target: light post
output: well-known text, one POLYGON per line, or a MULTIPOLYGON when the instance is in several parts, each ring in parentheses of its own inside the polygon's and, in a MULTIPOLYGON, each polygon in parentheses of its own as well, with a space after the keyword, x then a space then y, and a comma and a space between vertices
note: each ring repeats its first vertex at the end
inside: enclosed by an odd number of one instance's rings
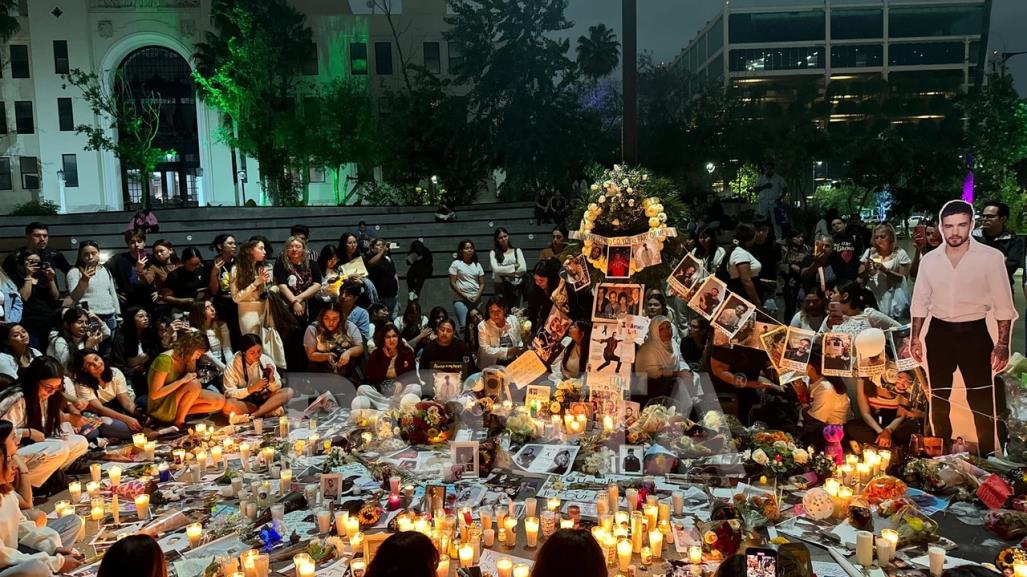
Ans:
POLYGON ((66 186, 65 173, 63 169, 59 169, 57 173, 59 188, 59 206, 60 204, 59 213, 62 214, 67 214, 66 197, 66 186))

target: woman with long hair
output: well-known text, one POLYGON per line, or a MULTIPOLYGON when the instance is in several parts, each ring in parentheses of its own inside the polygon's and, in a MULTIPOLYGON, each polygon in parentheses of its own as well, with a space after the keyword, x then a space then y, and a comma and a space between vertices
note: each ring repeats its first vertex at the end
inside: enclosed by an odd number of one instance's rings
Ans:
POLYGON ((484 270, 478 262, 476 249, 472 241, 465 238, 458 243, 456 257, 451 264, 448 271, 450 288, 454 296, 453 306, 459 328, 462 332, 467 324, 468 310, 476 309, 479 305, 485 284, 484 270))
POLYGON ((145 260, 144 267, 138 277, 143 281, 146 288, 144 290, 149 294, 149 298, 143 303, 136 303, 130 300, 130 304, 137 304, 147 307, 157 314, 171 312, 171 303, 165 300, 169 276, 182 264, 172 242, 165 239, 159 239, 152 244, 152 258, 145 260))
POLYGON ((401 336, 409 346, 418 352, 423 349, 427 341, 433 333, 432 329, 428 325, 428 317, 422 315, 421 307, 419 301, 415 300, 410 300, 407 305, 402 316, 396 319, 394 323, 396 327, 400 332, 401 336))
POLYGON ((196 332, 186 332, 175 341, 172 349, 162 353, 152 362, 148 375, 148 414, 158 421, 173 424, 180 429, 184 427, 187 416, 191 414, 205 414, 223 410, 225 404, 225 398, 217 393, 204 389, 201 383, 197 380, 196 363, 209 349, 206 338, 203 334, 196 332))
POLYGON ((863 253, 860 271, 864 284, 874 295, 877 301, 879 310, 897 320, 908 320, 911 296, 908 281, 912 260, 902 248, 897 246, 895 231, 890 224, 885 223, 875 226, 872 233, 872 246, 863 253))
POLYGON ((587 365, 589 352, 592 326, 590 322, 583 320, 577 320, 570 326, 568 333, 571 340, 564 352, 560 366, 562 378, 578 378, 584 373, 587 365))
POLYGON ((208 281, 207 294, 212 300, 218 316, 228 326, 232 350, 238 347, 242 335, 239 331, 238 308, 231 298, 231 271, 235 263, 238 244, 235 236, 228 233, 221 233, 215 237, 209 247, 216 255, 209 265, 206 274, 208 281))
POLYGON ((73 571, 81 565, 83 556, 69 548, 75 543, 71 536, 77 534, 82 522, 80 518, 73 515, 40 525, 37 519, 30 519, 20 509, 20 495, 14 489, 21 475, 15 457, 19 450, 19 437, 11 421, 1 420, 0 425, 0 549, 3 553, 0 557, 0 575, 15 577, 48 577, 55 574, 73 571), (64 535, 69 536, 66 543, 64 535))
POLYGON ((337 247, 331 244, 327 244, 320 250, 317 260, 317 264, 322 272, 321 284, 323 293, 327 293, 330 298, 326 298, 322 294, 322 301, 334 300, 338 295, 338 286, 341 276, 341 262, 340 253, 337 247))
POLYGON ((140 577, 168 577, 167 562, 159 544, 151 536, 144 534, 135 534, 117 540, 105 553, 97 572, 97 577, 122 577, 129 575, 140 577))
POLYGON ((716 231, 708 227, 704 227, 697 232, 695 246, 690 253, 699 260, 707 274, 713 274, 720 266, 726 253, 725 249, 717 244, 716 237, 716 231))
POLYGON ((88 240, 80 242, 76 264, 69 271, 66 278, 69 289, 68 300, 72 304, 76 304, 89 310, 100 318, 112 333, 118 327, 117 313, 121 310, 113 277, 109 271, 99 263, 100 251, 95 241, 88 240))
POLYGON ((147 384, 146 375, 157 344, 156 331, 151 329, 150 315, 145 309, 135 306, 129 306, 125 311, 125 320, 120 330, 116 331, 112 343, 110 362, 124 374, 138 397, 147 393, 147 384))
POLYGON ((560 267, 559 261, 554 258, 541 259, 534 267, 531 276, 531 283, 528 288, 527 299, 526 317, 536 329, 544 326, 552 309, 553 303, 551 296, 558 286, 560 279, 559 275, 560 267))
MULTIPOLYGON (((351 233, 348 232, 341 234, 338 249, 339 266, 341 271, 342 266, 357 260, 364 261, 360 238, 351 233)), ((377 302, 378 298, 377 289, 369 277, 365 275, 358 278, 364 286, 364 291, 368 300, 362 303, 362 306, 369 306, 370 303, 377 302)))
POLYGON ((250 419, 283 414, 282 408, 293 398, 293 389, 282 387, 282 381, 272 358, 262 353, 262 343, 257 335, 249 334, 243 336, 241 349, 231 360, 224 373, 223 383, 225 392, 227 398, 225 412, 229 413, 229 424, 241 424, 250 419))
POLYGON ((266 292, 272 280, 272 272, 265 266, 266 248, 263 242, 259 241, 248 241, 241 246, 235 265, 231 271, 232 299, 238 306, 239 326, 242 334, 259 334, 267 305, 266 292))
POLYGON ((95 414, 110 420, 110 424, 104 423, 98 428, 98 434, 103 437, 122 440, 130 439, 133 434, 143 430, 143 426, 139 419, 145 418, 136 407, 134 395, 123 373, 118 369, 109 365, 96 350, 84 349, 76 352, 73 364, 73 377, 77 399, 88 403, 87 409, 95 414))
POLYGON ((727 285, 728 289, 743 296, 758 307, 762 307, 763 301, 761 294, 760 279, 762 265, 750 251, 756 240, 756 229, 751 225, 743 223, 736 227, 734 239, 734 245, 725 256, 726 268, 729 278, 727 285))
POLYGON ((372 240, 367 262, 368 277, 374 285, 377 292, 378 302, 382 303, 389 309, 389 317, 393 318, 398 315, 398 302, 399 280, 395 263, 392 259, 389 244, 382 238, 372 240))
POLYGON ((456 325, 454 320, 446 318, 439 322, 434 333, 436 338, 432 339, 426 344, 419 360, 421 375, 425 375, 425 371, 432 370, 444 370, 452 373, 454 365, 460 365, 462 374, 465 379, 474 368, 471 352, 466 344, 456 337, 456 325))
POLYGON ((43 261, 40 255, 26 249, 21 249, 15 258, 18 275, 25 280, 19 290, 20 296, 24 303, 21 325, 29 332, 31 345, 37 348, 46 348, 49 334, 54 324, 54 318, 59 308, 59 295, 54 268, 43 261))
POLYGON ((521 303, 521 292, 524 276, 527 271, 524 257, 522 251, 514 246, 510 240, 509 232, 503 227, 498 227, 494 234, 494 246, 490 253, 490 264, 498 293, 502 295, 503 300, 508 308, 518 307, 521 303))
POLYGON ((382 543, 373 559, 366 569, 365 577, 435 577, 439 559, 439 552, 430 539, 421 533, 414 531, 405 531, 391 535, 382 543))
POLYGON ((219 373, 224 371, 227 364, 232 359, 234 354, 231 345, 230 331, 227 323, 220 319, 213 301, 208 298, 197 302, 191 307, 188 318, 190 327, 204 335, 207 339, 209 350, 205 356, 217 369, 219 373))
POLYGON ((335 372, 349 377, 357 365, 360 357, 364 352, 363 340, 357 326, 346 318, 339 303, 333 302, 327 304, 322 310, 316 322, 307 327, 303 342, 309 363, 308 370, 315 372, 335 372))
POLYGON ((829 295, 828 314, 819 330, 820 335, 829 332, 850 334, 853 338, 864 330, 871 328, 878 328, 884 330, 900 327, 900 323, 887 315, 877 310, 874 296, 872 292, 860 285, 858 281, 850 280, 842 283, 835 287, 829 295))
MULTIPOLYGON (((322 273, 317 263, 309 259, 306 242, 302 236, 292 236, 285 242, 285 249, 275 264, 273 274, 280 294, 288 305, 300 328, 309 324, 312 313, 316 314, 317 296, 321 290, 322 273)), ((300 339, 288 338, 284 342, 287 365, 292 371, 302 371, 306 366, 306 356, 300 339)))
POLYGON ((561 529, 548 538, 537 553, 530 577, 564 577, 568 575, 579 575, 583 577, 604 577, 607 573, 604 554, 593 536, 587 531, 579 529, 561 529))
POLYGON ((73 307, 65 310, 61 317, 61 327, 51 332, 46 354, 58 359, 69 372, 72 368, 72 355, 74 351, 85 348, 92 349, 98 349, 101 343, 110 337, 110 330, 104 322, 90 311, 77 307, 73 307))
POLYGON ((402 342, 399 332, 391 322, 385 324, 375 333, 374 338, 376 347, 369 357, 367 376, 367 382, 381 389, 383 385, 391 381, 402 382, 416 369, 416 361, 413 349, 402 342))
POLYGON ((20 371, 29 365, 33 359, 43 355, 40 351, 30 346, 28 332, 20 325, 16 323, 0 324, 0 374, 7 375, 16 380, 20 371))
POLYGON ((40 488, 56 471, 66 468, 88 451, 88 440, 77 434, 65 435, 62 425, 69 419, 65 412, 66 402, 63 396, 65 371, 60 362, 50 356, 36 358, 23 372, 20 387, 11 387, 0 393, 0 416, 14 424, 22 444, 17 453, 27 463, 29 481, 33 487, 40 488))

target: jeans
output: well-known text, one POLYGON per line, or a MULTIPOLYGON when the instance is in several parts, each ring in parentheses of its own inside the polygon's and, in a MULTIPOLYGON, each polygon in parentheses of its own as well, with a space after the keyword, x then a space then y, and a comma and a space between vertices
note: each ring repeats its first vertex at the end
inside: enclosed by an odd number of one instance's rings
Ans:
POLYGON ((453 301, 453 306, 458 326, 458 334, 463 335, 465 331, 466 320, 469 310, 476 308, 478 306, 466 299, 453 301))

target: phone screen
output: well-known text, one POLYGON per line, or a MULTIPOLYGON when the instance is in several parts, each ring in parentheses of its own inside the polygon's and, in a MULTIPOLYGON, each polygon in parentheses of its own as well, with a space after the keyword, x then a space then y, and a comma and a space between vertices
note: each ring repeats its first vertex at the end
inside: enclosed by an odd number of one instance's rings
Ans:
POLYGON ((746 549, 746 577, 776 577, 777 556, 777 552, 771 549, 753 548, 746 549))
POLYGON ((914 234, 916 238, 921 239, 925 238, 926 234, 926 225, 916 225, 914 234))

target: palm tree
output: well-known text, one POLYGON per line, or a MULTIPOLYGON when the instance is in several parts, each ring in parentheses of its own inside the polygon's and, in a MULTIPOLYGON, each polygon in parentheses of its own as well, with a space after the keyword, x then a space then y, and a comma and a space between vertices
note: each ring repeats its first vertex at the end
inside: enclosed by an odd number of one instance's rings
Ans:
POLYGON ((17 9, 17 0, 0 0, 0 43, 5 43, 19 31, 20 25, 17 18, 9 15, 17 9))
POLYGON ((576 48, 577 62, 580 72, 595 83, 600 79, 610 74, 617 66, 619 59, 619 44, 612 29, 603 24, 590 27, 587 36, 583 35, 578 38, 576 48))

